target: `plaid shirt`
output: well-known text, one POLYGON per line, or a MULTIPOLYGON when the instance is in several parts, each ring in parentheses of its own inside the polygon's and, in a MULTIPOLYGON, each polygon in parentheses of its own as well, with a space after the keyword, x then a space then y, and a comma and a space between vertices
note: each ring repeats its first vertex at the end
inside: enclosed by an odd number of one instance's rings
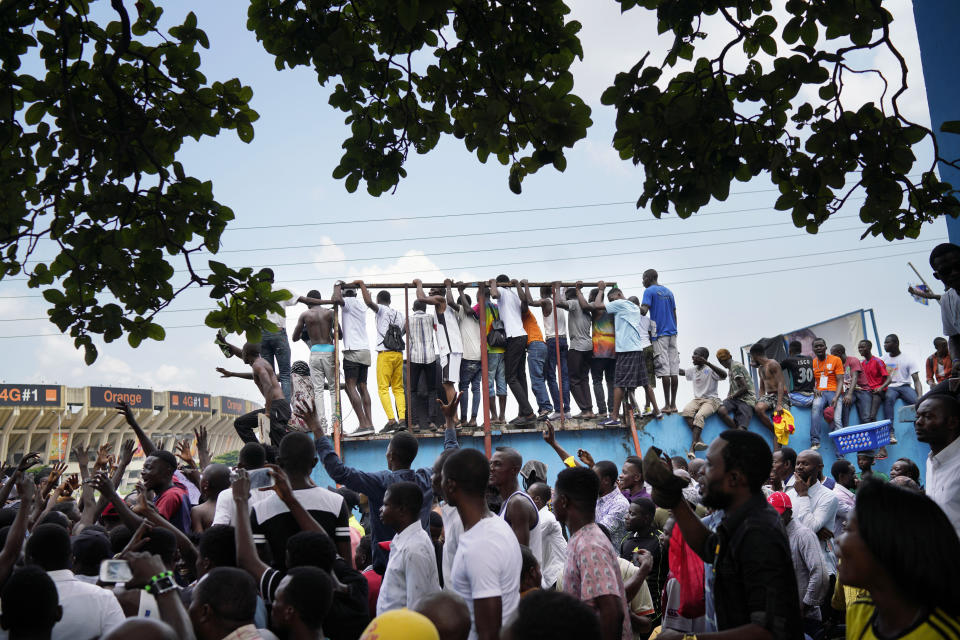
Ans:
POLYGON ((435 321, 433 316, 422 311, 415 311, 409 318, 409 332, 408 336, 410 351, 410 362, 418 364, 428 364, 436 360, 435 336, 435 321))

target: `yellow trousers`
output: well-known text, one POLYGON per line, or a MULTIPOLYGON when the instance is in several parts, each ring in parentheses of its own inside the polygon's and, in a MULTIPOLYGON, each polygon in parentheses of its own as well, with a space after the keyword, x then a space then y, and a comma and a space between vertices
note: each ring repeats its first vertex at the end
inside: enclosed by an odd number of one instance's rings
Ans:
POLYGON ((390 389, 393 390, 400 422, 405 420, 406 407, 403 380, 403 353, 394 351, 383 351, 378 353, 377 362, 377 383, 379 396, 383 407, 389 420, 395 420, 393 405, 390 396, 390 389))

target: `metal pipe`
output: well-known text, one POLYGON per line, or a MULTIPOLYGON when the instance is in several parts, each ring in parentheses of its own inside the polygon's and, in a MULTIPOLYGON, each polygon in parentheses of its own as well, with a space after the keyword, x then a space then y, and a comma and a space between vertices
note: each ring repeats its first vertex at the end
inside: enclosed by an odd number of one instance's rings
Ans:
POLYGON ((553 305, 552 312, 554 321, 555 329, 554 335, 557 366, 557 377, 558 395, 561 407, 560 412, 560 417, 561 429, 563 429, 565 424, 565 419, 566 407, 563 402, 563 393, 562 388, 563 382, 560 356, 558 311, 557 302, 557 287, 553 287, 552 292, 553 305))
MULTIPOLYGON (((406 382, 404 386, 404 392, 406 404, 406 415, 405 419, 408 432, 412 430, 411 423, 411 413, 416 390, 410 390, 411 382, 410 343, 410 336, 409 317, 410 313, 409 300, 409 289, 404 285, 405 311, 405 330, 406 342, 405 346, 406 356, 406 363, 405 367, 406 373, 406 382)), ((418 415, 418 419, 423 417, 418 415)))
MULTIPOLYGON (((923 285, 927 287, 927 290, 933 293, 933 289, 932 289, 912 263, 908 261, 908 264, 923 284, 923 285)), ((936 299, 938 305, 942 305, 940 299, 936 299)))
POLYGON ((486 298, 484 289, 480 288, 478 292, 478 318, 480 326, 481 352, 481 388, 484 418, 483 426, 484 430, 484 446, 486 455, 489 459, 492 455, 492 449, 489 384, 488 367, 488 355, 486 335, 486 298))
POLYGON ((340 401, 340 376, 339 378, 340 364, 339 337, 338 306, 334 304, 333 311, 333 329, 335 353, 334 362, 335 366, 333 396, 333 410, 331 418, 335 452, 342 460, 341 443, 342 421, 342 409, 340 401))
MULTIPOLYGON (((364 283, 368 289, 374 288, 383 289, 404 289, 408 287, 414 286, 413 283, 364 283)), ((547 287, 556 284, 563 287, 572 287, 576 286, 576 282, 530 282, 527 286, 536 287, 547 287)), ((423 289, 442 288, 446 287, 446 283, 422 283, 423 289)), ((487 284, 487 280, 482 283, 478 282, 474 282, 462 283, 467 287, 475 288, 482 284, 487 284)), ((580 284, 584 287, 596 287, 600 283, 594 282, 584 282, 580 284)), ((359 288, 352 283, 344 283, 340 289, 359 288)), ((616 286, 616 282, 606 282, 605 284, 609 286, 616 286)))

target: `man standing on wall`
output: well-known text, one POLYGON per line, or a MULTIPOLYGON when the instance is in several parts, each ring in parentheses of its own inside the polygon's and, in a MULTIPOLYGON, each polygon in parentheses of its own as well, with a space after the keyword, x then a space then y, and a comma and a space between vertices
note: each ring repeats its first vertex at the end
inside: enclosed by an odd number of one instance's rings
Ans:
POLYGON ((377 341, 375 347, 377 354, 376 376, 379 396, 388 420, 381 433, 388 433, 396 430, 405 424, 406 412, 406 399, 404 387, 404 377, 403 354, 404 345, 402 337, 405 333, 404 315, 391 307, 391 294, 385 290, 378 292, 376 302, 372 300, 370 294, 362 280, 355 281, 360 289, 364 304, 376 314, 377 341), (390 397, 391 388, 396 403, 397 415, 396 419, 390 397))
POLYGON ((657 328, 654 345, 656 360, 656 375, 660 378, 664 388, 664 413, 677 413, 676 400, 680 362, 677 344, 677 326, 676 305, 673 293, 667 288, 658 284, 658 272, 652 268, 643 273, 642 279, 645 289, 642 299, 641 309, 644 314, 649 313, 657 328))
POLYGON ((517 292, 518 284, 516 280, 512 281, 505 275, 499 275, 496 279, 489 282, 491 297, 498 300, 499 313, 504 325, 507 341, 504 362, 506 382, 519 406, 519 416, 510 423, 518 427, 530 425, 536 421, 536 416, 529 402, 525 370, 527 335, 523 325, 521 300, 517 292))
MULTIPOLYGON (((355 288, 343 290, 346 283, 340 281, 334 286, 333 303, 343 307, 343 366, 346 392, 359 422, 358 429, 350 435, 368 435, 374 432, 371 416, 371 400, 368 392, 367 383, 368 370, 371 362, 368 340, 366 330, 366 317, 367 305, 357 299, 355 288)), ((354 286, 359 286, 363 281, 354 281, 354 286)))

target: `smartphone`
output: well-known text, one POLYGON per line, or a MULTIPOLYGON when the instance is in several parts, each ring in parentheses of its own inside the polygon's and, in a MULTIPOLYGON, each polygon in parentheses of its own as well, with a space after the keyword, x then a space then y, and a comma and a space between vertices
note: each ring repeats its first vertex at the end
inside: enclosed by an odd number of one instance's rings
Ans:
POLYGON ((274 477, 270 474, 269 469, 263 468, 249 471, 248 475, 250 483, 250 489, 253 491, 263 488, 271 487, 275 484, 274 477))
POLYGON ((130 581, 133 577, 131 569, 127 561, 120 559, 106 559, 101 562, 99 574, 99 581, 106 583, 124 583, 130 581))

